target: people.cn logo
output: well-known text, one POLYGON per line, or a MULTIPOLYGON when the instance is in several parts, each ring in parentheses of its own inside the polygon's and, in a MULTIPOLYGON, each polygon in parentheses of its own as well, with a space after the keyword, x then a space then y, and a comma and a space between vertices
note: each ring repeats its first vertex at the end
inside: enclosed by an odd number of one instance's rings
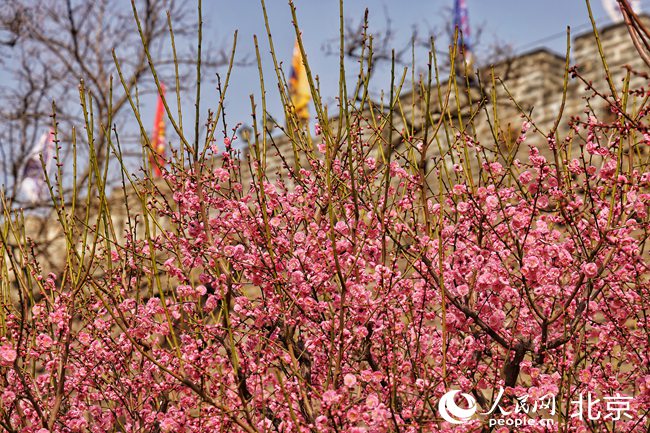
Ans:
POLYGON ((463 424, 469 421, 469 420, 477 411, 476 399, 471 395, 466 393, 462 393, 458 390, 451 390, 444 394, 440 400, 438 405, 439 413, 444 420, 452 424, 463 424), (459 407, 454 400, 455 396, 459 393, 466 401, 467 405, 467 409, 459 407))

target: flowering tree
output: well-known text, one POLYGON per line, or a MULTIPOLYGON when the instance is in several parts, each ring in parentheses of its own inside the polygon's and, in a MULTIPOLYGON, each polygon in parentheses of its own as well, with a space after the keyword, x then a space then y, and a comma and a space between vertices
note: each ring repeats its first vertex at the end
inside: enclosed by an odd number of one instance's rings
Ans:
MULTIPOLYGON (((142 203, 139 213, 128 206, 125 236, 111 222, 111 209, 102 190, 101 167, 97 167, 98 215, 75 221, 63 206, 58 215, 68 243, 63 273, 44 276, 27 242, 3 255, 3 309, 0 336, 0 425, 8 432, 269 432, 328 432, 511 431, 480 416, 451 421, 441 418, 437 402, 449 389, 461 390, 480 412, 520 420, 530 419, 520 395, 536 401, 552 395, 557 406, 536 407, 556 422, 552 425, 522 425, 517 431, 646 431, 650 399, 647 238, 650 171, 642 149, 650 144, 645 119, 647 100, 631 112, 620 102, 614 103, 615 119, 602 123, 592 111, 570 122, 565 137, 553 130, 541 146, 526 138, 532 123, 524 119, 517 143, 528 156, 504 165, 466 129, 451 136, 448 152, 435 153, 429 148, 446 117, 433 129, 426 119, 422 138, 399 132, 393 125, 393 107, 375 122, 366 115, 371 104, 361 97, 360 107, 344 106, 341 126, 321 116, 316 143, 299 129, 287 131, 300 158, 275 174, 266 169, 267 135, 254 133, 249 164, 240 163, 232 146, 234 134, 219 147, 210 139, 218 124, 211 120, 204 150, 189 167, 173 162, 164 173, 164 185, 145 180, 124 191, 142 203), (573 403, 589 394, 634 396, 615 417, 573 416, 573 403), (376 124, 374 139, 368 139, 368 124, 376 124), (382 137, 388 136, 389 152, 383 152, 382 137), (399 134, 402 147, 391 147, 399 134)), ((8 217, 1 240, 21 236, 19 224, 8 217)), ((428 90, 422 100, 439 90, 451 92, 451 85, 428 90)))

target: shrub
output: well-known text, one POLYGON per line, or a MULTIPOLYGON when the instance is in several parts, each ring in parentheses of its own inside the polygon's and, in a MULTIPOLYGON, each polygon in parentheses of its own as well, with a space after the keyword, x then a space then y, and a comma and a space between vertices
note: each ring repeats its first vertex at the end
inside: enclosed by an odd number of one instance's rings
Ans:
MULTIPOLYGON (((238 160, 234 134, 217 147, 213 139, 219 116, 211 117, 204 149, 195 148, 176 130, 190 161, 171 160, 161 181, 136 180, 125 170, 126 228, 124 236, 111 222, 116 206, 106 198, 105 167, 96 166, 88 202, 96 207, 85 217, 53 198, 67 243, 65 265, 59 274, 44 275, 15 219, 6 218, 2 244, 20 240, 3 261, 3 291, 12 290, 16 298, 5 302, 0 346, 0 426, 11 432, 126 431, 348 432, 489 431, 486 419, 475 418, 460 426, 440 420, 437 401, 452 388, 472 395, 483 413, 498 403, 506 413, 523 404, 515 398, 527 393, 531 402, 553 394, 558 410, 549 416, 565 431, 644 431, 650 399, 647 241, 650 172, 641 148, 648 145, 645 99, 631 112, 618 100, 615 120, 601 122, 591 110, 567 123, 566 135, 552 130, 540 146, 529 139, 531 123, 523 118, 518 144, 527 157, 507 163, 494 153, 498 144, 479 144, 470 126, 461 129, 444 115, 437 125, 426 115, 422 137, 397 129, 399 87, 393 82, 388 108, 375 111, 366 96, 345 99, 337 122, 327 118, 312 82, 320 135, 311 139, 287 104, 286 148, 277 147, 285 163, 276 175, 267 168, 272 139, 266 135, 267 123, 251 137, 249 160, 238 160), (586 394, 635 396, 620 420, 572 418, 572 402, 586 394), (452 133, 442 154, 428 148, 440 140, 444 130, 452 133)), ((417 98, 429 108, 430 97, 460 88, 452 72, 447 83, 424 87, 417 98)), ((521 431, 548 431, 544 425, 532 425, 521 431)), ((437 76, 430 65, 428 84, 437 76)), ((527 420, 524 412, 511 417, 527 420)))

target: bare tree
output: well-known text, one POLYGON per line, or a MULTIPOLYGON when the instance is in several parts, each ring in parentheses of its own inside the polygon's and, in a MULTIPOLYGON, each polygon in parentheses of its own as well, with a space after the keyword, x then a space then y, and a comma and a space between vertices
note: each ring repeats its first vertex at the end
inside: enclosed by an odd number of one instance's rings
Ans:
MULTIPOLYGON (((120 122, 128 100, 124 87, 133 95, 153 90, 143 82, 149 69, 146 51, 152 55, 163 76, 173 76, 174 68, 170 48, 169 20, 172 24, 177 45, 195 25, 196 18, 185 2, 173 0, 136 0, 134 5, 141 21, 144 44, 140 41, 130 2, 110 0, 85 1, 81 0, 8 0, 0 13, 0 57, 4 59, 6 73, 0 91, 0 167, 5 176, 0 182, 5 185, 7 198, 11 201, 17 198, 22 166, 34 142, 52 123, 53 101, 57 101, 56 116, 62 138, 61 153, 70 152, 69 140, 72 126, 83 124, 83 112, 79 104, 79 92, 83 90, 89 102, 88 111, 92 110, 94 130, 93 142, 98 160, 102 162, 109 152, 106 135, 113 125, 120 122), (124 79, 124 86, 118 80, 113 55, 113 49, 119 60, 124 79)), ((182 74, 191 72, 196 63, 191 52, 179 53, 178 60, 182 74)), ((217 53, 217 58, 204 60, 202 66, 221 65, 226 57, 217 53)), ((88 176, 88 167, 78 168, 77 184, 81 184, 88 176)), ((82 143, 88 139, 81 130, 77 135, 77 141, 82 143)), ((133 142, 139 142, 139 134, 135 134, 133 142)))

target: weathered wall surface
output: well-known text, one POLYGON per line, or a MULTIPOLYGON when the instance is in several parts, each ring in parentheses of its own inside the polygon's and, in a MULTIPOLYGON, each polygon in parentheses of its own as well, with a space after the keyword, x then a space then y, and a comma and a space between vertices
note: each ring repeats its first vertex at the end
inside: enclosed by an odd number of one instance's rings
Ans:
MULTIPOLYGON (((480 143, 495 146, 495 136, 501 152, 507 154, 509 142, 515 141, 524 120, 521 115, 521 110, 530 114, 538 130, 532 129, 528 135, 528 143, 543 145, 560 112, 564 88, 565 54, 554 53, 546 49, 538 49, 484 68, 480 72, 480 86, 474 84, 469 91, 459 82, 457 102, 453 89, 447 108, 452 117, 456 117, 460 105, 465 127, 470 116, 474 116, 474 131, 469 131, 480 143), (494 93, 496 97, 496 108, 492 102, 494 93), (495 123, 495 110, 499 121, 495 123), (485 105, 478 103, 484 98, 485 105)), ((642 75, 650 72, 633 45, 626 26, 621 23, 599 28, 599 34, 603 51, 615 86, 620 94, 623 87, 623 81, 630 71, 630 88, 647 87, 647 79, 642 75)), ((572 38, 570 66, 576 66, 578 73, 601 94, 611 94, 594 33, 590 31, 572 38)), ((414 131, 414 142, 423 138, 426 106, 423 95, 403 91, 393 117, 394 131, 414 131)), ((568 77, 565 107, 558 131, 561 138, 567 131, 568 118, 582 114, 585 106, 585 98, 593 93, 581 79, 568 77)), ((443 82, 441 86, 443 94, 442 101, 437 96, 437 90, 432 95, 429 108, 433 125, 440 117, 448 82, 443 82)), ((453 140, 461 125, 456 121, 456 131, 441 130, 431 146, 431 152, 437 152, 438 144, 444 152, 447 147, 447 135, 453 140)), ((381 133, 377 133, 378 122, 364 124, 364 139, 388 142, 387 128, 381 133)), ((294 164, 292 146, 288 140, 275 138, 288 164, 294 164)), ((600 99, 596 98, 594 107, 601 119, 607 118, 609 107, 600 99)), ((269 160, 270 174, 282 164, 278 157, 269 160)), ((384 107, 374 106, 374 114, 381 113, 387 119, 388 111, 384 101, 384 107)), ((394 133, 392 147, 397 150, 402 144, 398 133, 394 133)), ((525 156, 527 149, 523 148, 515 156, 521 158, 525 156)), ((650 16, 642 16, 645 25, 650 25, 650 16)), ((433 138, 429 129, 428 139, 433 138)))

